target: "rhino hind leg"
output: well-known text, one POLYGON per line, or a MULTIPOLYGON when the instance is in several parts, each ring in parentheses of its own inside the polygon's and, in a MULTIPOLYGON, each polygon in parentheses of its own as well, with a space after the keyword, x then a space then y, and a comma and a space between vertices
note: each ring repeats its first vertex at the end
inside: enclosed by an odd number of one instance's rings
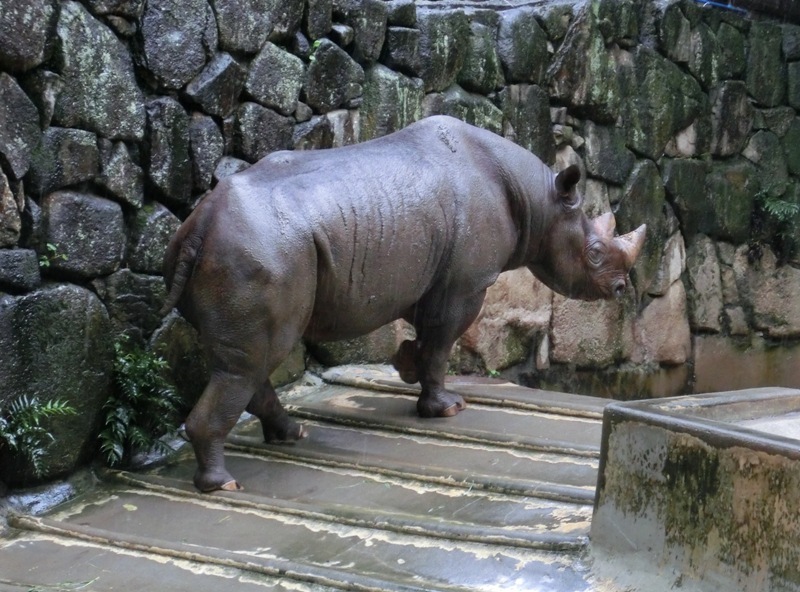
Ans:
POLYGON ((225 468, 224 451, 224 440, 237 421, 252 395, 253 389, 250 382, 242 377, 222 372, 214 372, 209 383, 186 421, 187 435, 194 450, 198 466, 194 479, 195 486, 202 492, 208 492, 216 490, 238 490, 242 487, 225 468))
POLYGON ((418 376, 415 358, 418 344, 417 340, 405 340, 400 345, 392 361, 393 366, 399 373, 401 380, 409 384, 413 384, 418 382, 418 376))
MULTIPOLYGON (((461 396, 446 390, 439 390, 418 398, 417 409, 419 415, 424 418, 439 417, 452 417, 467 406, 461 396)), ((417 356, 420 344, 417 340, 407 340, 402 342, 393 360, 393 365, 404 382, 411 384, 418 382, 417 356)))
POLYGON ((256 391, 246 408, 249 413, 259 418, 261 424, 265 443, 288 443, 298 441, 308 436, 307 432, 304 426, 294 421, 282 406, 271 382, 268 380, 261 388, 256 391))
MULTIPOLYGON (((471 324, 480 312, 485 292, 482 292, 460 303, 448 303, 443 307, 446 312, 435 314, 436 323, 427 324, 423 321, 415 326, 419 343, 415 353, 415 364, 422 389, 417 404, 417 412, 422 418, 445 417, 452 417, 467 407, 462 396, 445 389, 444 383, 450 353, 455 342, 471 324)), ((424 319, 428 316, 423 314, 420 318, 424 319)))

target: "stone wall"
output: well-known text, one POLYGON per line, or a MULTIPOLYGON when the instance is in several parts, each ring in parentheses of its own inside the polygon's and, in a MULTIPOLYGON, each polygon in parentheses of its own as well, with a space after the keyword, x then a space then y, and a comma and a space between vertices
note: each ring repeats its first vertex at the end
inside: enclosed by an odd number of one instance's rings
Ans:
MULTIPOLYGON (((621 232, 648 222, 648 242, 635 272, 636 293, 617 303, 582 303, 556 296, 523 271, 506 274, 492 290, 481 317, 454 350, 453 369, 504 374, 527 383, 622 397, 682 393, 697 383, 714 387, 719 362, 744 353, 753 372, 738 375, 740 381, 797 381, 800 329, 800 273, 796 266, 796 230, 767 212, 765 204, 800 203, 800 27, 698 7, 693 2, 575 1, 486 3, 389 0, 17 0, 0 11, 0 402, 22 395, 69 398, 82 414, 59 422, 55 436, 66 440, 47 468, 50 476, 69 471, 92 455, 100 406, 109 394, 113 339, 123 331, 165 353, 189 402, 204 385, 204 368, 192 329, 175 314, 163 320, 156 314, 165 296, 159 265, 168 238, 199 198, 218 181, 275 150, 335 147, 383 135, 430 114, 448 113, 511 138, 559 169, 575 161, 586 173, 584 188, 591 214, 614 209, 621 232)), ((396 324, 355 343, 308 347, 323 362, 386 361, 406 328, 396 324)), ((303 368, 303 351, 296 351, 285 377, 303 368)))

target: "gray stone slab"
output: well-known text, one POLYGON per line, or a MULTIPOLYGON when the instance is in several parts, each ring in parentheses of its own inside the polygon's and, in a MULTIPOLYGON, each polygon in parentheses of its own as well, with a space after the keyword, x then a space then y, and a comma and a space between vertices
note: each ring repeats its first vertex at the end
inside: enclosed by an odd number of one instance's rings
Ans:
POLYGON ((575 569, 570 558, 558 554, 496 546, 489 547, 465 542, 449 543, 396 533, 390 534, 366 528, 346 527, 321 521, 302 520, 274 513, 235 507, 225 503, 224 496, 205 496, 192 499, 148 492, 116 490, 115 495, 73 508, 42 522, 45 530, 50 526, 101 540, 107 534, 121 543, 147 542, 164 555, 195 549, 198 557, 225 557, 234 565, 250 566, 255 572, 301 565, 311 579, 328 579, 340 584, 347 582, 388 590, 434 590, 446 588, 478 589, 497 585, 505 580, 521 589, 534 589, 543 581, 556 578, 567 583, 574 592, 589 589, 581 573, 575 569))
MULTIPOLYGON (((145 590, 190 590, 194 592, 214 592, 234 586, 237 592, 285 592, 297 590, 297 583, 279 576, 273 577, 252 573, 240 568, 221 566, 210 567, 202 562, 168 557, 154 553, 122 549, 87 541, 80 541, 70 537, 30 534, 21 538, 0 541, 0 592, 30 592, 36 590, 81 590, 130 592, 145 590)), ((326 592, 337 588, 319 586, 312 589, 318 592, 326 592)))
MULTIPOLYGON (((532 548, 579 549, 585 545, 591 514, 590 500, 577 504, 544 499, 531 495, 514 495, 487 491, 479 487, 465 488, 458 484, 434 483, 414 479, 414 475, 392 476, 371 470, 369 466, 361 468, 323 466, 307 459, 271 458, 244 452, 228 451, 227 466, 246 487, 245 492, 229 499, 234 504, 241 499, 248 505, 254 504, 295 515, 321 515, 332 521, 354 525, 369 524, 377 528, 449 539, 502 544, 532 548)), ((178 495, 198 496, 191 483, 195 463, 187 456, 184 461, 163 468, 150 475, 120 474, 117 479, 127 484, 143 487, 164 488, 178 495)))
POLYGON ((297 393, 288 402, 293 413, 300 417, 364 426, 380 425, 386 429, 421 435, 449 434, 452 438, 466 441, 483 442, 524 450, 560 452, 595 457, 599 456, 600 423, 593 419, 511 409, 497 406, 473 404, 453 418, 420 419, 416 413, 416 397, 398 393, 381 393, 330 385, 307 390, 304 394, 297 393))
POLYGON ((298 459, 328 465, 355 467, 367 467, 383 474, 408 476, 421 481, 452 484, 467 488, 473 487, 519 495, 532 495, 581 502, 592 501, 594 494, 597 465, 595 459, 558 454, 528 452, 470 443, 454 444, 414 435, 395 435, 310 423, 308 438, 291 447, 260 444, 260 428, 254 423, 241 431, 249 436, 235 436, 229 438, 229 447, 252 451, 256 450, 272 457, 298 459))

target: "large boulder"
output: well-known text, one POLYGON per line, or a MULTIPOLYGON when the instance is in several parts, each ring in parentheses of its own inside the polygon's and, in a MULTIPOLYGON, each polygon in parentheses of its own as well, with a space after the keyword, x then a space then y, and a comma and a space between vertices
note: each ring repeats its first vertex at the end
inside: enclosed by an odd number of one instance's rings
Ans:
POLYGON ((553 292, 536 279, 526 267, 501 274, 495 284, 488 289, 480 315, 460 339, 461 349, 469 351, 481 360, 483 369, 500 370, 523 362, 529 358, 537 337, 547 336, 551 319, 553 292))
POLYGON ((426 92, 444 90, 454 83, 464 63, 468 47, 470 33, 469 20, 462 10, 439 10, 427 9, 417 11, 417 25, 421 32, 419 46, 421 65, 420 75, 423 80, 426 92))
POLYGON ((571 26, 564 40, 555 55, 547 72, 553 98, 573 108, 576 113, 598 123, 613 123, 618 119, 621 97, 620 80, 617 61, 630 62, 628 52, 619 52, 615 55, 608 51, 602 35, 599 30, 598 17, 596 13, 597 1, 586 4, 571 26))
POLYGON ((180 225, 180 220, 165 207, 155 201, 137 211, 130 224, 131 232, 128 248, 128 265, 131 270, 139 273, 155 275, 161 274, 164 257, 169 241, 180 225))
POLYGON ((687 306, 685 289, 682 281, 678 280, 669 287, 663 296, 653 299, 638 316, 635 325, 635 350, 631 357, 634 362, 673 366, 685 364, 691 358, 692 346, 690 326, 687 320, 687 306))
POLYGON ((391 26, 387 29, 381 61, 385 66, 411 76, 418 76, 421 68, 419 48, 421 34, 419 29, 406 27, 391 26))
POLYGON ((183 410, 187 415, 201 395, 210 378, 210 368, 199 341, 198 332, 177 311, 173 311, 162 320, 162 324, 154 331, 149 341, 150 350, 167 360, 169 368, 169 375, 183 403, 183 410))
POLYGON ((509 126, 504 131, 504 136, 527 149, 549 165, 553 164, 555 160, 555 145, 551 131, 551 123, 549 97, 546 91, 537 85, 521 84, 508 85, 498 93, 498 103, 509 126))
POLYGON ((422 80, 407 77, 380 64, 375 64, 367 70, 364 86, 364 100, 361 109, 361 139, 364 140, 382 136, 400 129, 421 118, 424 94, 422 80))
POLYGON ((44 131, 39 145, 31 156, 31 166, 27 179, 29 183, 28 187, 37 195, 42 195, 57 189, 95 178, 99 172, 99 154, 96 135, 91 132, 75 129, 52 127, 44 131))
POLYGON ((769 248, 763 248, 761 258, 751 265, 748 246, 744 245, 737 249, 733 267, 740 293, 752 310, 754 327, 768 336, 776 339, 800 337, 800 300, 797 296, 800 291, 800 270, 788 265, 778 265, 777 258, 769 248))
POLYGON ((270 153, 279 150, 292 148, 294 123, 292 118, 286 117, 255 103, 248 102, 242 104, 237 111, 236 126, 234 132, 234 147, 237 154, 249 162, 254 163, 270 153))
POLYGON ((114 199, 134 208, 142 207, 144 193, 144 173, 142 169, 134 160, 124 142, 112 142, 102 139, 99 143, 99 150, 101 166, 101 173, 96 180, 114 199))
POLYGON ((484 96, 467 92, 456 84, 454 84, 443 93, 430 93, 425 96, 423 107, 426 116, 438 114, 449 115, 471 124, 501 135, 503 131, 503 113, 494 103, 484 96))
POLYGON ((698 229, 713 238, 739 244, 746 243, 750 236, 752 215, 756 196, 761 190, 761 175, 754 165, 742 158, 736 158, 731 160, 715 162, 706 180, 706 194, 714 197, 697 204, 695 211, 698 215, 698 229))
POLYGON ((54 0, 16 0, 12 2, 4 2, 0 16, 0 68, 12 72, 28 71, 43 62, 46 56, 47 42, 51 38, 57 13, 54 0))
POLYGON ((550 358, 552 362, 585 368, 604 368, 627 358, 631 347, 632 335, 624 301, 614 300, 604 300, 590 302, 570 299, 555 293, 553 301, 553 312, 551 328, 551 343, 550 358))
POLYGON ((747 95, 747 89, 744 83, 740 81, 725 81, 710 94, 711 107, 711 153, 715 156, 730 156, 738 153, 743 149, 753 125, 754 112, 747 95))
POLYGON ((352 55, 356 61, 364 63, 371 63, 377 60, 381 53, 384 41, 388 16, 388 8, 384 0, 333 0, 333 13, 336 20, 352 28, 354 36, 352 47, 352 55))
MULTIPOLYGON (((111 326, 104 306, 90 290, 71 284, 53 284, 20 297, 0 297, 0 381, 3 387, 0 397, 0 405, 4 405, 21 396, 35 398, 42 403, 61 398, 77 411, 76 415, 43 421, 43 427, 54 436, 54 443, 43 460, 44 478, 51 478, 71 472, 95 452, 95 433, 103 404, 110 393, 113 355, 111 326)), ((34 478, 30 467, 10 462, 6 457, 0 464, 0 479, 10 485, 25 485, 34 478)))
POLYGON ((139 28, 139 44, 141 49, 137 57, 154 85, 168 89, 180 89, 199 73, 216 50, 218 41, 216 20, 212 9, 206 0, 150 0, 146 4, 139 28))
POLYGON ((270 0, 269 14, 272 27, 272 31, 270 35, 270 40, 284 42, 294 37, 299 30, 301 25, 306 2, 303 0, 270 0))
POLYGON ((39 253, 48 259, 48 269, 59 274, 80 279, 87 279, 112 273, 120 266, 125 250, 125 228, 122 210, 119 204, 97 196, 69 191, 58 191, 48 195, 42 200, 43 232, 43 243, 53 245, 53 251, 43 250, 39 253))
POLYGON ((61 3, 61 9, 56 31, 58 40, 55 55, 56 70, 63 78, 63 87, 55 102, 53 120, 58 125, 89 130, 109 139, 142 140, 145 120, 144 97, 136 82, 131 58, 126 48, 110 29, 92 17, 80 3, 70 0, 61 3))
POLYGON ((189 149, 192 166, 193 188, 201 192, 211 188, 213 174, 218 162, 223 156, 225 147, 222 133, 212 117, 198 113, 193 113, 189 125, 189 149))
POLYGON ((634 152, 657 161, 663 154, 667 145, 676 134, 687 127, 706 110, 708 100, 695 79, 655 51, 644 46, 638 46, 633 53, 631 69, 627 70, 622 86, 624 90, 620 106, 620 120, 627 133, 627 144, 634 152))
POLYGON ((785 66, 781 55, 783 39, 779 25, 763 21, 754 21, 751 26, 749 34, 749 49, 747 59, 746 81, 748 93, 760 104, 769 107, 779 105, 785 97, 785 66))
POLYGON ((782 145, 777 135, 770 131, 760 130, 751 137, 743 152, 743 156, 756 165, 760 175, 759 185, 763 193, 771 197, 781 197, 785 192, 789 183, 788 169, 782 145))
POLYGON ((497 50, 505 75, 506 81, 510 83, 528 83, 541 84, 549 64, 548 43, 547 35, 538 22, 534 8, 525 7, 501 12, 497 35, 497 50))
POLYGON ((504 84, 503 73, 495 42, 495 33, 493 29, 476 21, 470 24, 471 33, 468 39, 467 51, 464 64, 457 77, 457 83, 468 91, 483 94, 490 93, 504 84))
POLYGON ((735 79, 741 76, 746 66, 745 37, 736 27, 724 22, 720 24, 716 34, 719 52, 718 56, 719 64, 718 68, 719 78, 723 80, 735 79))
POLYGON ((39 114, 35 106, 13 78, 4 72, 0 72, 0 156, 7 165, 10 172, 16 179, 21 179, 28 171, 31 155, 39 141, 41 133, 39 125, 39 114))
POLYGON ((30 291, 38 287, 41 281, 38 257, 35 251, 28 249, 0 249, 0 291, 23 292, 30 291))
POLYGON ((661 166, 662 182, 681 225, 682 231, 686 240, 691 240, 693 236, 709 226, 713 221, 707 220, 706 210, 708 205, 705 190, 706 177, 711 169, 708 163, 699 159, 664 159, 661 166))
POLYGON ((7 178, 0 169, 0 247, 7 247, 16 245, 20 238, 22 227, 22 223, 21 208, 16 199, 12 191, 7 178))
POLYGON ((723 294, 721 270, 714 242, 704 235, 698 235, 687 251, 687 267, 689 283, 689 317, 692 329, 699 332, 720 332, 721 324, 723 306, 723 294))
POLYGON ((192 166, 189 153, 189 118, 181 105, 174 99, 165 96, 154 99, 147 103, 147 113, 148 159, 147 174, 150 182, 165 200, 178 204, 187 204, 191 198, 192 182, 192 166))
POLYGON ((125 334, 142 344, 160 325, 163 318, 159 312, 166 298, 166 288, 163 277, 136 273, 126 268, 117 271, 105 277, 96 279, 92 285, 107 309, 115 334, 125 334))
POLYGON ((291 115, 296 109, 300 92, 305 80, 305 67, 302 60, 268 41, 261 49, 251 63, 245 86, 248 93, 259 103, 266 107, 272 108, 283 115, 291 115))
POLYGON ((688 67, 689 71, 700 83, 704 90, 708 90, 715 87, 720 79, 720 61, 721 49, 715 33, 705 23, 701 23, 692 31, 690 39, 688 67))
POLYGON ((332 24, 332 16, 333 0, 308 0, 306 3, 306 8, 304 12, 304 29, 309 38, 316 40, 325 36, 331 30, 332 24))
POLYGON ((633 282, 640 296, 648 292, 658 272, 663 252, 663 248, 670 234, 665 213, 665 193, 659 170, 651 160, 641 160, 635 166, 622 192, 623 196, 617 206, 616 217, 617 224, 620 234, 630 232, 646 220, 647 230, 644 246, 634 266, 633 282))
POLYGON ((185 90, 187 96, 209 114, 224 117, 230 115, 235 108, 237 100, 245 81, 246 73, 245 69, 228 53, 219 53, 207 64, 199 74, 190 81, 185 90))
POLYGON ((218 27, 220 48, 224 50, 251 54, 257 52, 267 39, 272 29, 271 8, 274 0, 209 0, 213 7, 218 27))
POLYGON ((587 171, 590 175, 617 185, 623 184, 627 179, 634 165, 635 157, 626 147, 624 133, 614 126, 600 126, 588 121, 584 124, 585 154, 585 162, 587 171))
POLYGON ((325 113, 344 105, 362 94, 364 79, 364 70, 346 52, 331 41, 323 38, 317 44, 308 69, 305 90, 305 100, 317 113, 325 113))

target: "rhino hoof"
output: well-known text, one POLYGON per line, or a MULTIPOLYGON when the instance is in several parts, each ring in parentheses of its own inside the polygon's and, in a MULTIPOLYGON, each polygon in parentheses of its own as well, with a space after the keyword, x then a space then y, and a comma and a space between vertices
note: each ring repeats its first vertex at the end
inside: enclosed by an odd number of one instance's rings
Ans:
POLYGON ((293 443, 308 437, 308 432, 303 425, 291 421, 288 425, 269 430, 264 428, 264 439, 265 443, 277 444, 286 443, 293 443))
POLYGON ((451 417, 456 415, 466 406, 462 406, 456 403, 448 407, 441 412, 441 417, 451 417))
POLYGON ((464 400, 459 394, 443 391, 434 396, 420 397, 417 403, 417 408, 419 416, 424 418, 447 417, 451 417, 456 415, 461 411, 466 408, 466 404, 464 400))
POLYGON ((225 491, 240 491, 244 489, 236 480, 232 480, 223 484, 219 489, 225 491))

